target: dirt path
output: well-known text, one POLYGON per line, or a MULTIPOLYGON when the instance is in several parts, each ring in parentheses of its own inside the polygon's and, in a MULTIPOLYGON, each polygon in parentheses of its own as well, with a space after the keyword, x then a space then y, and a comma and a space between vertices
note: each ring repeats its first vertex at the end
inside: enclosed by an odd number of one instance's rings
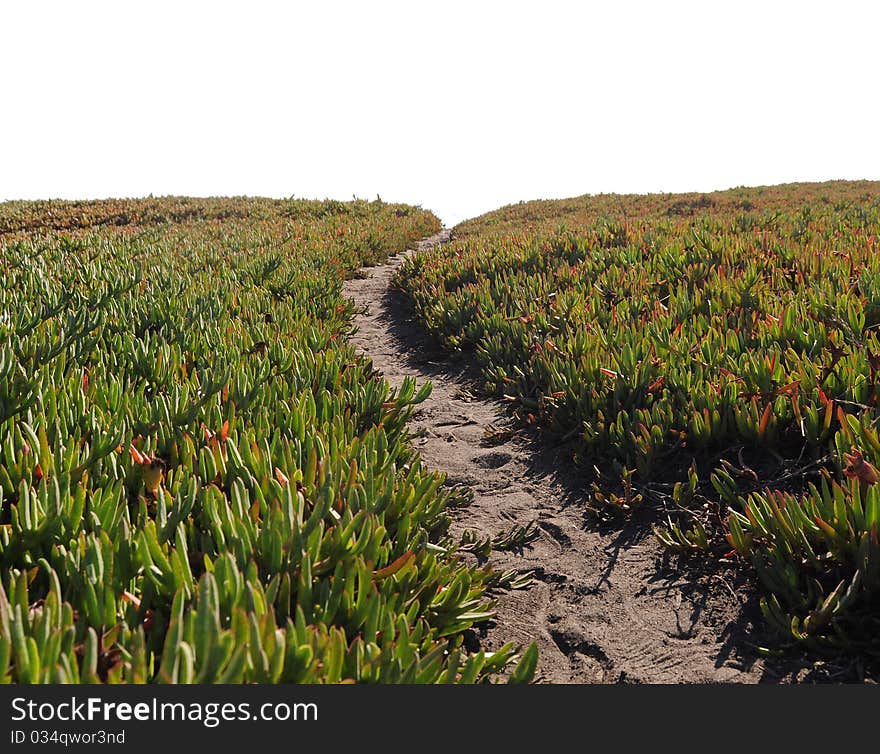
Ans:
MULTIPOLYGON (((415 416, 412 427, 414 442, 428 466, 448 473, 448 483, 469 485, 476 495, 473 505, 456 514, 456 533, 469 529, 490 535, 537 520, 541 535, 518 552, 492 552, 491 562, 498 567, 535 572, 536 579, 529 588, 501 593, 496 619, 481 638, 481 645, 490 651, 506 641, 538 642, 541 653, 539 677, 548 682, 751 682, 777 679, 747 648, 748 618, 755 606, 744 607, 743 591, 722 577, 686 575, 659 567, 660 549, 644 525, 600 532, 586 522, 577 479, 566 479, 565 463, 519 434, 489 446, 484 437, 487 427, 502 428, 508 423, 501 405, 474 397, 472 376, 464 365, 428 348, 418 327, 407 320, 402 298, 388 286, 403 257, 398 256, 346 283, 344 292, 364 311, 355 318, 356 332, 350 340, 395 387, 407 376, 433 383, 433 392, 415 416)), ((447 231, 420 242, 420 250, 448 240, 447 231)))

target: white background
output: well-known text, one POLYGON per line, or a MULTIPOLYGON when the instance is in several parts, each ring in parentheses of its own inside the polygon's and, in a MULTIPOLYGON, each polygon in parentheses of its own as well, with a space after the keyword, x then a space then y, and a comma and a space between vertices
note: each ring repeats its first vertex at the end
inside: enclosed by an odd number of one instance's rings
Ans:
POLYGON ((832 178, 880 178, 880 89, 880 4, 873 2, 611 2, 368 2, 86 2, 4 1, 0 7, 0 198, 89 198, 175 194, 382 198, 421 204, 436 211, 447 224, 522 199, 610 192, 681 191, 832 178))

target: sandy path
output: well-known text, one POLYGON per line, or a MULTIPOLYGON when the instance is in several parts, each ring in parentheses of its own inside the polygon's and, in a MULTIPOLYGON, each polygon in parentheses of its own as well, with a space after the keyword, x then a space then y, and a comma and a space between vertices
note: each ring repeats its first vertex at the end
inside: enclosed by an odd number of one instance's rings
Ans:
MULTIPOLYGON (((419 408, 412 424, 413 441, 428 466, 447 472, 449 483, 470 485, 476 497, 472 506, 456 513, 455 533, 470 529, 487 536, 537 520, 541 535, 518 552, 493 552, 490 561, 499 568, 535 571, 536 579, 529 588, 500 593, 496 619, 481 636, 481 646, 491 650, 506 641, 538 642, 541 652, 539 678, 551 682, 749 682, 778 679, 746 648, 752 604, 745 609, 746 596, 722 577, 685 575, 660 568, 658 544, 642 524, 601 533, 585 521, 579 482, 565 479, 565 461, 557 463, 552 453, 520 435, 488 447, 483 436, 487 427, 502 427, 509 423, 500 404, 476 398, 467 366, 430 349, 417 326, 407 320, 402 297, 388 286, 403 257, 398 256, 346 283, 345 292, 363 311, 354 320, 357 330, 350 340, 395 387, 407 376, 433 383, 433 393, 419 408)), ((420 250, 447 240, 448 231, 419 242, 420 250)))

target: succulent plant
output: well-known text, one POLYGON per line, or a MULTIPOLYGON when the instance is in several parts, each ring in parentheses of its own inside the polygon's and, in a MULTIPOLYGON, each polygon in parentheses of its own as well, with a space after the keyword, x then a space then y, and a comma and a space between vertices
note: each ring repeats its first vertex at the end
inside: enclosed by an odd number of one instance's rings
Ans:
POLYGON ((733 549, 754 568, 766 590, 765 611, 787 640, 850 647, 877 654, 877 536, 872 508, 880 465, 878 374, 880 367, 880 184, 855 182, 740 189, 708 195, 595 196, 512 205, 454 228, 455 242, 408 259, 395 279, 423 327, 448 349, 474 352, 488 392, 506 401, 521 422, 568 446, 583 468, 595 471, 594 489, 586 494, 589 508, 600 515, 624 514, 655 504, 668 512, 670 524, 656 529, 665 546, 721 558, 733 549))
MULTIPOLYGON (((497 678, 518 653, 511 644, 492 654, 465 650, 463 632, 492 614, 487 590, 499 582, 491 570, 467 565, 449 541, 446 505, 456 499, 422 464, 409 442, 407 420, 429 389, 409 381, 394 391, 346 341, 354 306, 340 295, 343 277, 440 228, 436 217, 415 207, 362 202, 168 199, 82 203, 17 203, 0 205, 0 313, 0 682, 471 682, 497 678)), ((513 680, 528 680, 534 671, 534 650, 526 652, 513 680)))

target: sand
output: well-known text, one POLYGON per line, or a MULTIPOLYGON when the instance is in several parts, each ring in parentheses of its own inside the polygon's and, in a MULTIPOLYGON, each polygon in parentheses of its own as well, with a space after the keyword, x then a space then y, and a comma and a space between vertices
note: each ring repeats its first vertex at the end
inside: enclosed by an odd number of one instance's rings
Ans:
MULTIPOLYGON (((408 318, 404 297, 389 286, 403 258, 402 254, 381 265, 359 271, 359 277, 346 282, 344 292, 360 307, 351 341, 395 387, 407 376, 433 383, 432 395, 419 407, 411 425, 412 441, 429 467, 446 473, 448 485, 466 485, 474 491, 474 504, 453 512, 456 537, 467 529, 488 536, 536 521, 540 536, 518 551, 493 551, 489 559, 496 568, 535 573, 529 587, 499 592, 496 617, 474 637, 486 651, 510 641, 525 644, 536 640, 540 649, 538 680, 553 683, 629 682, 652 683, 750 682, 811 679, 817 671, 808 663, 787 661, 786 667, 762 661, 753 645, 761 640, 756 590, 745 575, 735 569, 670 568, 645 519, 603 528, 585 514, 586 482, 553 448, 519 431, 501 434, 507 438, 488 445, 485 431, 513 427, 503 404, 480 397, 471 359, 451 357, 434 348, 417 325, 408 318)), ((448 230, 420 242, 413 254, 449 239, 448 230)))

